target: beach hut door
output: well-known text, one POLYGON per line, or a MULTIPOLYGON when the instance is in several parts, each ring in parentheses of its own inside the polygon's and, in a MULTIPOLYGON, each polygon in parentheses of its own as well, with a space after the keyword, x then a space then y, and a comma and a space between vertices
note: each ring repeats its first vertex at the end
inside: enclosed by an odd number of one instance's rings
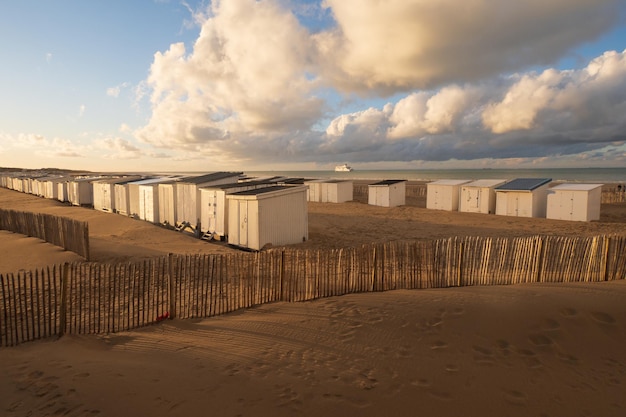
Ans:
POLYGON ((239 203, 240 232, 239 237, 239 244, 244 247, 248 247, 248 202, 242 199, 239 203))
POLYGON ((107 186, 102 189, 102 194, 101 209, 106 209, 104 210, 111 208, 109 207, 110 205, 106 202, 109 201, 108 192, 107 186))
POLYGON ((469 208, 473 210, 473 211, 477 211, 480 206, 480 198, 481 194, 479 188, 469 188, 468 186, 468 198, 469 208))

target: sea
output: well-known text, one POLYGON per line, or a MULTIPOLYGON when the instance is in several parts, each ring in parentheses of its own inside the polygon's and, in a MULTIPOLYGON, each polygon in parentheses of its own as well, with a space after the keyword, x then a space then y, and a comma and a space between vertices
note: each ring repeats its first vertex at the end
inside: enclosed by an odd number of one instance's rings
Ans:
POLYGON ((391 170, 361 170, 355 169, 349 172, 338 172, 331 170, 283 171, 279 170, 257 171, 243 171, 247 175, 253 177, 284 176, 295 178, 318 179, 384 180, 401 180, 432 181, 442 179, 464 179, 468 180, 493 179, 511 180, 518 178, 547 178, 555 182, 574 182, 611 184, 615 183, 626 184, 626 168, 553 168, 551 169, 455 169, 391 170))

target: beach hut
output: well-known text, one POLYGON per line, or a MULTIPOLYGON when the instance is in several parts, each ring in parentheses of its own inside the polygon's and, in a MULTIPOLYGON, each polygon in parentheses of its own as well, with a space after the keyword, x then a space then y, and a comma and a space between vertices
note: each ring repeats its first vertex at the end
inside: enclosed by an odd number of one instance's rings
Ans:
POLYGON ((70 180, 67 184, 67 199, 72 205, 81 206, 93 206, 93 189, 92 182, 100 178, 101 177, 86 177, 84 178, 75 178, 70 180))
POLYGON ((459 208, 460 190, 462 185, 471 182, 470 180, 462 179, 444 179, 431 182, 427 184, 427 198, 426 207, 432 209, 450 211, 457 211, 459 208))
POLYGON ((404 205, 406 200, 406 180, 385 180, 368 185, 368 204, 373 205, 387 207, 392 207, 404 205))
POLYGON ((65 176, 57 176, 55 177, 48 177, 46 181, 44 182, 43 187, 43 197, 50 199, 58 200, 58 196, 59 184, 69 181, 69 177, 65 176))
POLYGON ((228 244, 254 250, 259 250, 270 245, 280 245, 295 244, 308 240, 308 217, 306 193, 306 186, 276 186, 267 187, 233 193, 226 196, 228 200, 228 244))
POLYGON ((600 220, 600 215, 602 184, 581 184, 568 183, 558 185, 549 189, 547 196, 547 210, 546 217, 552 219, 578 221, 585 221, 600 220))
POLYGON ((159 220, 161 224, 174 227, 176 223, 176 196, 175 192, 176 180, 170 180, 172 181, 163 182, 158 184, 158 198, 159 220))
POLYGON ((347 180, 332 179, 328 180, 313 180, 304 182, 309 188, 307 195, 308 201, 315 202, 322 202, 341 203, 353 200, 353 182, 347 180))
POLYGON ((496 214, 503 215, 521 217, 545 217, 546 213, 547 199, 547 191, 552 178, 518 178, 499 186, 495 187, 496 195, 496 214))
POLYGON ((495 213, 496 205, 496 198, 495 187, 505 184, 506 180, 496 179, 482 179, 463 184, 460 186, 459 209, 460 212, 468 212, 490 214, 495 213))
MULTIPOLYGON (((150 203, 152 203, 153 211, 156 204, 158 204, 158 196, 156 196, 156 203, 153 200, 154 189, 151 187, 145 187, 141 189, 142 193, 140 193, 140 186, 148 186, 170 181, 176 177, 168 176, 161 176, 163 177, 148 178, 136 181, 129 182, 123 185, 127 188, 126 194, 128 211, 127 215, 131 217, 145 219, 146 215, 146 209, 150 210, 150 203), (141 199, 149 198, 151 200, 141 202, 141 199)), ((120 206, 120 214, 123 214, 124 207, 120 206)), ((154 214, 150 214, 149 218, 154 218, 154 214)))
POLYGON ((70 181, 71 181, 71 177, 57 183, 57 199, 61 202, 68 202, 68 187, 70 181))
POLYGON ((176 195, 175 201, 176 205, 175 211, 176 219, 176 227, 182 229, 189 227, 193 230, 199 233, 197 227, 200 222, 199 214, 200 210, 199 188, 211 185, 225 184, 235 182, 242 174, 242 172, 215 172, 210 174, 186 177, 180 179, 176 182, 174 191, 176 195))
POLYGON ((277 184, 263 180, 257 181, 247 181, 203 187, 199 187, 200 199, 200 230, 204 235, 221 240, 227 237, 228 233, 228 200, 226 196, 233 193, 274 186, 277 184))
POLYGON ((109 178, 97 180, 92 182, 93 190, 93 207, 97 210, 114 213, 116 209, 116 200, 115 195, 116 189, 115 184, 124 184, 133 181, 141 180, 141 176, 137 175, 138 176, 129 176, 114 178, 109 178))

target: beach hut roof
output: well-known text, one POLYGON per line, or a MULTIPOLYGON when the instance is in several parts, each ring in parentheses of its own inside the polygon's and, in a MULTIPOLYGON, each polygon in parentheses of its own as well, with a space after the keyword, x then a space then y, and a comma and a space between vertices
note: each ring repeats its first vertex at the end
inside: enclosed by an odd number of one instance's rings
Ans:
POLYGON ((369 185, 372 186, 387 186, 402 182, 406 182, 406 180, 385 180, 378 182, 369 185))
POLYGON ((276 185, 276 186, 255 189, 242 191, 231 194, 234 195, 241 195, 239 196, 248 195, 254 195, 265 194, 265 193, 277 191, 289 189, 293 189, 293 187, 276 185))
POLYGON ((531 191, 544 185, 552 181, 552 178, 518 178, 499 186, 495 188, 495 190, 510 191, 531 191))
POLYGON ((453 186, 465 184, 469 182, 470 182, 470 180, 454 179, 444 179, 440 180, 437 180, 429 183, 429 184, 442 185, 449 185, 453 186))
POLYGON ((176 180, 177 177, 171 177, 167 176, 169 177, 162 177, 152 178, 129 182, 129 184, 138 185, 145 185, 156 184, 176 180))
POLYGON ((561 190, 582 191, 590 191, 599 187, 603 187, 603 184, 561 184, 551 188, 551 190, 561 190))
POLYGON ((465 184, 464 185, 464 186, 471 187, 495 187, 503 184, 507 181, 506 180, 500 179, 483 179, 479 180, 473 181, 472 182, 465 184))
POLYGON ((272 184, 272 181, 262 180, 252 180, 250 181, 236 182, 224 184, 207 185, 199 188, 204 189, 229 189, 235 187, 242 187, 259 185, 268 184, 272 184))
POLYGON ((243 175, 243 172, 216 172, 197 176, 190 176, 181 178, 178 182, 180 183, 199 184, 207 182, 221 180, 227 178, 233 177, 237 177, 243 175))

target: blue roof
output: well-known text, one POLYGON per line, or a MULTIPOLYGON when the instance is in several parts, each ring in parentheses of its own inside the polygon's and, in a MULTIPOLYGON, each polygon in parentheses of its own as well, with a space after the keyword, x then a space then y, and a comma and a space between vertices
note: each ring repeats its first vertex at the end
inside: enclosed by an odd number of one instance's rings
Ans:
POLYGON ((550 178, 517 178, 502 185, 495 187, 495 190, 522 191, 531 191, 535 189, 551 182, 553 180, 550 178))

